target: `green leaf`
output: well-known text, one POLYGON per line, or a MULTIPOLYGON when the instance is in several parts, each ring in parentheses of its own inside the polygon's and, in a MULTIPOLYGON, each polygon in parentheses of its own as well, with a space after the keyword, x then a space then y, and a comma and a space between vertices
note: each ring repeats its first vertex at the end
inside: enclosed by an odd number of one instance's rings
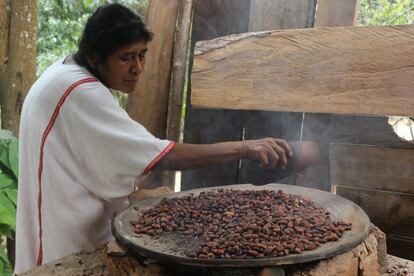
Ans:
POLYGON ((9 189, 5 190, 5 191, 9 199, 13 202, 16 207, 17 205, 17 190, 15 189, 9 189))
POLYGON ((0 258, 1 260, 8 261, 8 257, 7 257, 3 243, 0 245, 0 258))
POLYGON ((14 182, 15 184, 15 179, 14 179, 10 177, 6 174, 2 173, 0 173, 0 190, 3 189, 10 187, 14 182))
POLYGON ((19 153, 18 150, 18 146, 19 144, 18 139, 14 138, 13 138, 10 143, 9 146, 9 159, 10 167, 13 172, 15 175, 16 179, 18 178, 19 168, 19 164, 18 157, 19 153))
POLYGON ((9 151, 8 147, 9 146, 4 143, 0 142, 0 162, 5 166, 8 168, 10 168, 10 165, 8 155, 8 151, 9 151))
POLYGON ((12 132, 8 130, 0 129, 0 141, 7 143, 12 139, 15 138, 15 137, 12 132))
POLYGON ((7 276, 12 275, 13 272, 12 269, 10 262, 5 252, 3 245, 0 245, 0 273, 2 273, 1 275, 7 276))
POLYGON ((11 226, 13 230, 15 229, 16 225, 16 208, 12 202, 7 196, 2 193, 0 193, 0 224, 6 224, 11 226))
MULTIPOLYGON (((2 259, 0 259, 0 275, 5 275, 4 270, 5 265, 5 261, 2 259)), ((1 248, 0 250, 2 250, 1 248)))
POLYGON ((4 276, 12 276, 13 274, 13 270, 11 265, 10 262, 6 262, 8 263, 4 264, 4 268, 3 270, 4 276))
POLYGON ((9 225, 1 224, 0 225, 0 236, 5 236, 9 238, 13 237, 12 236, 12 231, 10 226, 9 225))

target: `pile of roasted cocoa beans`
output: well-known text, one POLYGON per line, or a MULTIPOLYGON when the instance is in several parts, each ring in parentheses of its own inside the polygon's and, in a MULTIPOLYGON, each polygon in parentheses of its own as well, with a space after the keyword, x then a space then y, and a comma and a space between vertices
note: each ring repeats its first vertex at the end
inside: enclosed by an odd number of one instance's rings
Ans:
POLYGON ((205 259, 247 259, 277 257, 292 254, 299 254, 306 250, 312 250, 327 242, 336 241, 342 236, 344 232, 351 229, 351 224, 340 221, 332 221, 328 212, 322 208, 318 207, 310 200, 302 196, 287 194, 282 191, 266 190, 232 190, 220 189, 207 192, 202 192, 197 196, 192 194, 178 198, 164 199, 154 207, 144 211, 137 221, 131 221, 136 233, 158 236, 171 232, 197 237, 201 240, 201 246, 197 252, 186 252, 187 256, 205 259))

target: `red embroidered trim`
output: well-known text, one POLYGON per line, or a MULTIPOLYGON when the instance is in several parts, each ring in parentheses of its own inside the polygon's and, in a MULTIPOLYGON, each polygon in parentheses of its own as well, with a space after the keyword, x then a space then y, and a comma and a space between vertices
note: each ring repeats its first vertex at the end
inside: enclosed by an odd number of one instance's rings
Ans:
POLYGON ((173 140, 155 159, 150 163, 144 171, 143 174, 144 175, 148 174, 158 163, 158 162, 166 156, 174 147, 176 143, 173 140))
POLYGON ((97 82, 96 78, 87 78, 78 81, 72 84, 65 92, 59 101, 50 120, 48 125, 43 134, 41 143, 40 152, 39 164, 38 173, 38 211, 39 233, 39 241, 40 241, 38 254, 37 261, 37 266, 41 265, 43 260, 43 250, 42 229, 42 216, 41 212, 42 200, 42 184, 43 159, 43 152, 45 143, 48 136, 52 128, 56 121, 58 114, 59 116, 60 109, 67 97, 75 88, 81 84, 91 82, 97 82))

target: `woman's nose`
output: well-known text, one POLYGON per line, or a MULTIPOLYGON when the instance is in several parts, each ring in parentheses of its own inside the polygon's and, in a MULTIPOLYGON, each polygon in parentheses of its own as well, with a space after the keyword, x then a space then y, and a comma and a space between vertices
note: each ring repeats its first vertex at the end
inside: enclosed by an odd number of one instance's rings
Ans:
POLYGON ((141 73, 143 70, 143 62, 141 62, 139 58, 136 58, 132 64, 131 68, 131 72, 135 74, 141 74, 141 73))

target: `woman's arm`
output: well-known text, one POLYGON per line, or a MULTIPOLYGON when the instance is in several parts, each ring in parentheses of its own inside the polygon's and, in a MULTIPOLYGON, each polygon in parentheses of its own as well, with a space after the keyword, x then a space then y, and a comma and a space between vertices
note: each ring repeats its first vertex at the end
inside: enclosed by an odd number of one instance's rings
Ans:
POLYGON ((196 144, 177 144, 157 165, 153 170, 180 170, 191 169, 206 166, 220 164, 241 159, 259 160, 264 168, 275 168, 279 162, 282 168, 287 167, 287 159, 293 154, 291 146, 284 139, 265 138, 264 139, 227 142, 200 145, 196 144))

